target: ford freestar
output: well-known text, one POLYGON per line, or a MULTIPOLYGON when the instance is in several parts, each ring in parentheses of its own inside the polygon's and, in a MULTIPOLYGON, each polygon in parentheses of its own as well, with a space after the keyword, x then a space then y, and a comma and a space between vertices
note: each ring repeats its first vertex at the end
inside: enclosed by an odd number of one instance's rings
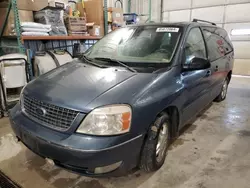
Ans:
POLYGON ((154 171, 160 168, 164 163, 170 140, 177 137, 180 129, 207 105, 213 101, 221 101, 225 99, 232 72, 234 55, 234 50, 226 31, 212 23, 202 23, 199 19, 189 23, 153 24, 137 25, 121 28, 107 35, 93 46, 77 60, 68 63, 41 76, 28 84, 21 93, 20 102, 11 110, 10 117, 12 127, 18 139, 22 141, 29 149, 54 164, 83 174, 93 176, 122 174, 137 166, 147 171, 154 171))

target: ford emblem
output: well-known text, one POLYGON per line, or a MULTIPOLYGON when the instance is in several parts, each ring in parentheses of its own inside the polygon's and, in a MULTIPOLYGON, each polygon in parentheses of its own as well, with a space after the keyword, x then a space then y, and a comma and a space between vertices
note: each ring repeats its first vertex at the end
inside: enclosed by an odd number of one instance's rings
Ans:
POLYGON ((37 114, 41 116, 45 116, 46 114, 46 110, 43 108, 37 108, 36 111, 37 114))

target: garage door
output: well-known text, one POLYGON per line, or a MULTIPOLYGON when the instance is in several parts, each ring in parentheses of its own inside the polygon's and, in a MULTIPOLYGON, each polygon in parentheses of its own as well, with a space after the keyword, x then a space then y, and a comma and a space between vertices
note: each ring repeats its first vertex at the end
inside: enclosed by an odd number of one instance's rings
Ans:
POLYGON ((218 25, 226 29, 230 36, 235 48, 235 64, 233 72, 234 74, 245 75, 250 75, 250 16, 250 0, 207 0, 203 1, 199 0, 164 0, 163 9, 163 21, 169 22, 190 21, 194 18, 202 19, 207 20, 214 22, 218 25))

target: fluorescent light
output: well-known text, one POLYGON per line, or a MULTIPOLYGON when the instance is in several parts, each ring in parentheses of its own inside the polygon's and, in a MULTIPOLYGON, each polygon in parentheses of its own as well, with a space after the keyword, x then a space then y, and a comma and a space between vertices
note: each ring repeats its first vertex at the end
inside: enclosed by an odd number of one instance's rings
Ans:
POLYGON ((238 35, 250 35, 250 29, 234 29, 231 31, 231 35, 235 36, 238 35))

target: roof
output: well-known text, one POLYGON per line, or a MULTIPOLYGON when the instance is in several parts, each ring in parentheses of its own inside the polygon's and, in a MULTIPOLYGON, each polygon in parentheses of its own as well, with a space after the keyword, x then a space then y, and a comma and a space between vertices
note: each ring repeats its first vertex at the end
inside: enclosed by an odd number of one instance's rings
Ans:
POLYGON ((216 27, 218 27, 218 26, 207 23, 195 22, 157 22, 155 23, 142 23, 134 25, 130 25, 133 26, 169 26, 184 27, 188 27, 190 25, 207 26, 216 27))

